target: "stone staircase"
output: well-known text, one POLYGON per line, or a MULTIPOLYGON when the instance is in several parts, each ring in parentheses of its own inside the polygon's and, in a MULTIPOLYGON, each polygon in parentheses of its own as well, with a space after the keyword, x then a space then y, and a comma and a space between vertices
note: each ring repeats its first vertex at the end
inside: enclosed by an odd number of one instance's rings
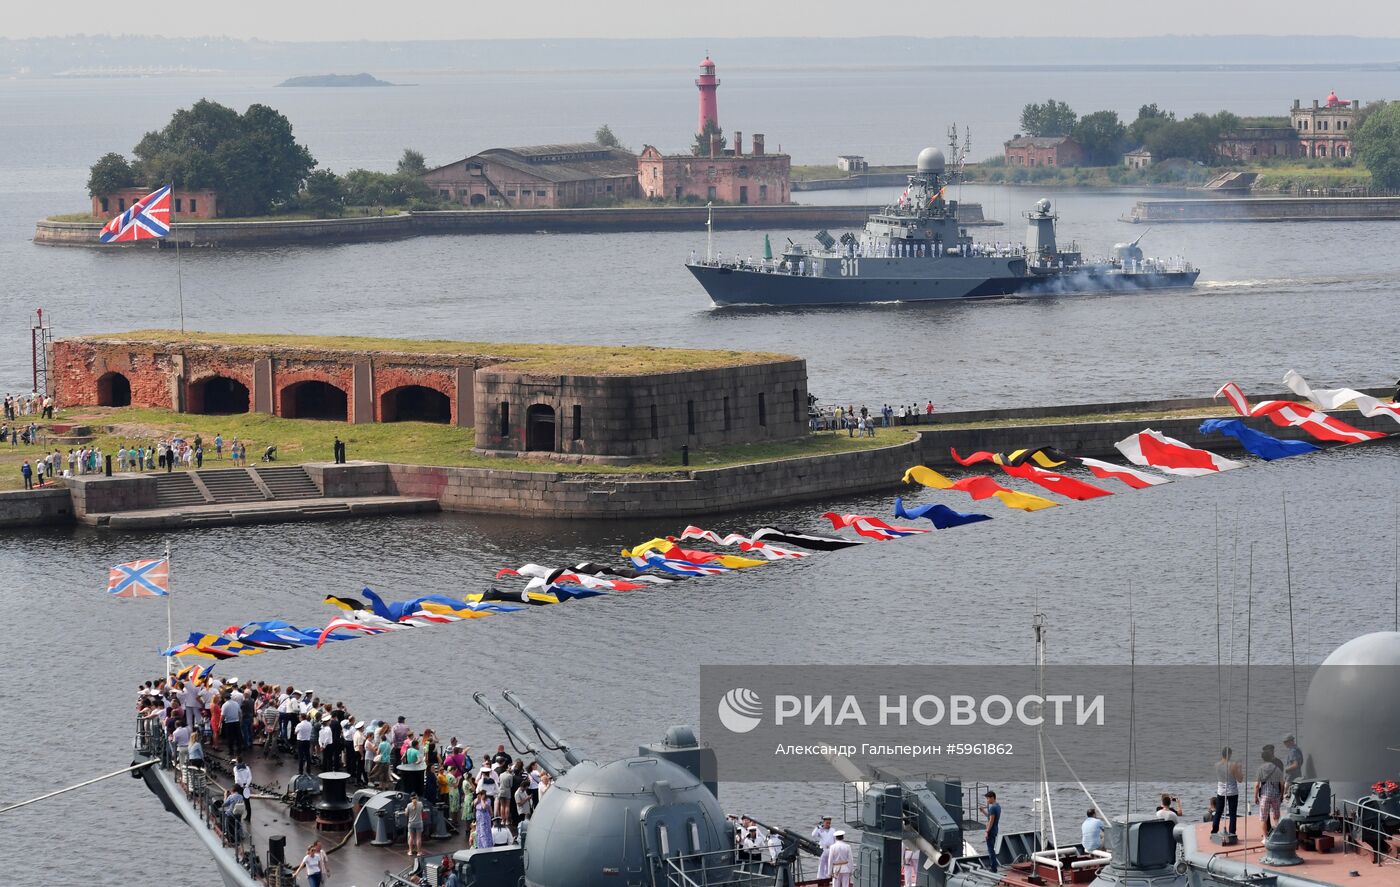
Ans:
POLYGON ((180 473, 161 473, 153 475, 156 485, 156 507, 171 508, 208 504, 207 500, 199 488, 188 474, 180 473))
POLYGON ((250 469, 262 480, 274 499, 299 499, 320 498, 323 494, 302 466, 286 466, 250 469))
POLYGON ((269 498, 245 469, 225 469, 223 470, 200 470, 195 472, 212 497, 212 502, 219 504, 246 502, 261 502, 269 498))

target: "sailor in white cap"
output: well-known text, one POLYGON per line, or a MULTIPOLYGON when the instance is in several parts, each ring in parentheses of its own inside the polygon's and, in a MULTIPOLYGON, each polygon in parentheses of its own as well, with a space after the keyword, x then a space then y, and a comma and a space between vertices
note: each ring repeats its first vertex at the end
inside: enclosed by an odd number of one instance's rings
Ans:
POLYGON ((318 736, 318 745, 321 756, 321 770, 328 772, 334 769, 331 759, 334 737, 331 725, 332 716, 328 713, 321 716, 321 725, 318 736))
POLYGON ((830 816, 824 816, 813 830, 811 838, 822 847, 818 865, 818 879, 824 879, 830 877, 829 858, 829 849, 835 839, 835 833, 832 828, 830 816))
POLYGON ((831 878, 831 887, 850 887, 852 882, 853 866, 851 846, 844 840, 845 834, 844 830, 835 830, 834 835, 834 841, 828 849, 826 855, 831 878))

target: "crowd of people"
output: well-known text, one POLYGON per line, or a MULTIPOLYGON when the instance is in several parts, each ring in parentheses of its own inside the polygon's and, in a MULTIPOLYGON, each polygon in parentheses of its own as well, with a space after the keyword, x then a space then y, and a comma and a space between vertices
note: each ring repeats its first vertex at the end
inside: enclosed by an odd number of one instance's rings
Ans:
MULTIPOLYGON (((239 793, 239 772, 256 748, 267 754, 295 751, 299 774, 338 771, 349 773, 355 786, 413 792, 408 811, 408 855, 421 855, 426 812, 436 808, 454 828, 465 834, 467 847, 487 848, 522 841, 536 805, 553 782, 537 761, 516 760, 501 744, 478 764, 456 736, 444 740, 432 727, 414 729, 402 715, 393 720, 356 718, 343 702, 322 700, 316 693, 254 681, 149 680, 139 688, 138 717, 160 719, 170 761, 189 767, 203 768, 212 749, 228 757, 236 779, 222 811, 226 817, 245 812, 251 817, 246 794, 239 793), (423 764, 423 780, 404 781, 399 766, 423 764)), ((307 870, 319 863, 313 858, 307 870)))
POLYGON ((14 395, 7 393, 4 398, 3 405, 3 415, 7 423, 14 422, 21 416, 36 416, 52 419, 55 406, 55 401, 52 395, 41 395, 35 391, 26 394, 14 395))
MULTIPOLYGON (((114 472, 172 471, 177 468, 200 469, 208 456, 203 435, 196 434, 192 440, 177 437, 164 439, 151 443, 122 441, 112 455, 114 472)), ((23 461, 20 468, 25 490, 41 487, 59 477, 72 477, 105 472, 105 454, 100 447, 85 445, 69 449, 65 457, 57 447, 50 453, 23 461)), ((247 444, 235 437, 226 444, 221 434, 216 434, 212 442, 214 460, 222 461, 226 454, 234 466, 247 465, 247 444)), ((28 444, 37 440, 37 427, 32 424, 12 434, 8 426, 0 427, 0 442, 9 434, 13 440, 28 444)))
POLYGON ((896 405, 884 404, 876 414, 864 404, 857 410, 852 404, 844 407, 839 405, 829 410, 815 410, 811 412, 809 424, 812 431, 835 431, 846 430, 849 437, 876 437, 876 428, 931 424, 935 408, 930 399, 922 408, 917 403, 896 405))

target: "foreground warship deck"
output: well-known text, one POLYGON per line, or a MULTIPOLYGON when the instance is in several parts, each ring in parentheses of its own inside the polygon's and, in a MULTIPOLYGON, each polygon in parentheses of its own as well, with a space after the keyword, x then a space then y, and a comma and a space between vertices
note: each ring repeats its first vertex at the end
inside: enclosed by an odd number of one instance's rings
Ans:
MULTIPOLYGON (((803 877, 820 846, 795 830, 755 823, 776 838, 771 851, 737 849, 734 824, 718 804, 716 753, 698 742, 690 727, 672 727, 661 742, 640 747, 636 756, 600 764, 582 758, 508 692, 542 747, 477 695, 475 699, 500 723, 518 756, 534 758, 556 780, 533 814, 521 846, 469 850, 439 812, 427 820, 424 857, 402 854, 406 792, 361 790, 346 798, 347 773, 295 778, 292 765, 264 758, 262 747, 250 754, 255 794, 252 825, 236 837, 223 833, 214 809, 229 781, 227 765, 211 760, 208 779, 174 765, 158 716, 138 718, 136 773, 170 811, 190 825, 212 856, 226 887, 288 884, 286 874, 316 837, 331 851, 330 870, 334 884, 440 885, 437 861, 451 855, 464 885, 498 887, 801 887, 829 882, 803 877)), ((1400 881, 1400 758, 1400 705, 1395 704, 1395 674, 1400 668, 1400 632, 1379 631, 1356 638, 1329 654, 1308 689, 1303 732, 1311 747, 1303 777, 1290 787, 1279 821, 1267 838, 1259 840, 1246 796, 1239 835, 1211 836, 1209 822, 1174 822, 1144 813, 1115 818, 1108 824, 1103 850, 1086 851, 1080 843, 1051 844, 1044 833, 1003 831, 997 846, 998 872, 972 843, 983 827, 972 801, 983 786, 949 778, 839 765, 854 781, 843 784, 844 820, 850 830, 855 879, 831 881, 837 887, 1040 887, 1049 884, 1135 887, 1395 887, 1400 881), (1309 778, 1314 762, 1320 772, 1381 775, 1376 784, 1309 778), (912 884, 902 878, 903 853, 915 849, 923 859, 912 884)))

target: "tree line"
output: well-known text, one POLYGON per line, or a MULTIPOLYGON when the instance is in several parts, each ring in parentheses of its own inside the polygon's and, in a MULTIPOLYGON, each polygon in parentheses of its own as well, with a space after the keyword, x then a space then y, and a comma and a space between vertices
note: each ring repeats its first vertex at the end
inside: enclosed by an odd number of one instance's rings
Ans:
MULTIPOLYGON (((1225 162, 1218 149, 1221 138, 1247 124, 1241 117, 1224 110, 1211 114, 1197 113, 1183 119, 1153 103, 1142 105, 1135 120, 1125 125, 1114 111, 1097 111, 1080 117, 1068 104, 1052 98, 1043 103, 1027 103, 1019 119, 1024 133, 1034 136, 1071 136, 1083 151, 1086 165, 1115 166, 1124 151, 1144 147, 1156 162, 1177 157, 1205 164, 1225 162)), ((1367 168, 1376 187, 1400 190, 1400 103, 1373 102, 1359 109, 1351 129, 1354 156, 1367 168)))
POLYGON ((182 190, 212 190, 218 192, 221 214, 227 217, 250 217, 282 212, 305 212, 317 215, 336 215, 348 206, 402 207, 433 200, 430 192, 419 176, 428 170, 422 153, 406 148, 393 174, 359 169, 340 175, 319 167, 308 149, 295 140, 290 121, 281 113, 263 104, 250 105, 243 113, 207 99, 175 112, 164 128, 146 133, 132 150, 132 160, 117 152, 107 153, 91 167, 87 185, 90 194, 99 195, 130 187, 156 187, 167 182, 182 190))
POLYGON ((1242 119, 1226 110, 1212 115, 1198 113, 1178 121, 1174 112, 1161 109, 1155 103, 1142 105, 1135 119, 1125 125, 1116 111, 1105 110, 1092 112, 1081 117, 1066 103, 1051 98, 1044 103, 1029 103, 1023 107, 1020 119, 1022 129, 1031 136, 1070 136, 1083 150, 1086 165, 1104 166, 1117 164, 1123 152, 1136 148, 1146 148, 1157 162, 1176 157, 1208 164, 1218 159, 1217 145, 1222 134, 1240 127, 1242 119))

